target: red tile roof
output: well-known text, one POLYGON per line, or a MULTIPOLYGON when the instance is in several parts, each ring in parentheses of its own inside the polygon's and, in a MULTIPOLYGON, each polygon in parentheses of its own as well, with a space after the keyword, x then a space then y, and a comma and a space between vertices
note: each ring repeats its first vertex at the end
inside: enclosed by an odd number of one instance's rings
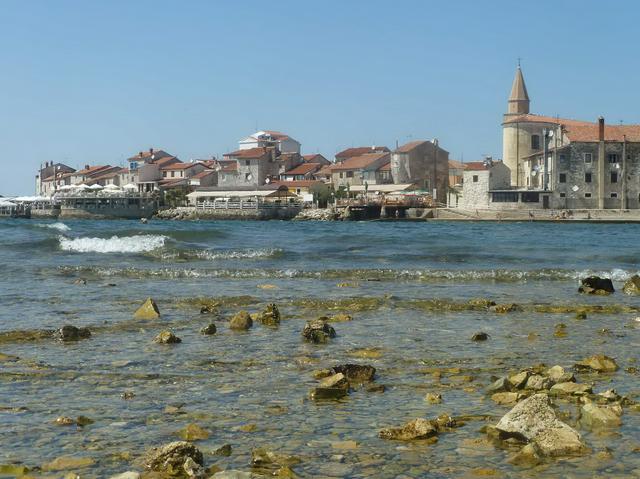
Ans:
MULTIPOLYGON (((620 142, 624 141, 633 142, 640 142, 640 125, 605 125, 605 141, 611 141, 620 142)), ((571 142, 599 142, 599 125, 595 123, 587 125, 580 125, 566 126, 565 133, 571 142)))
POLYGON ((407 153, 411 151, 421 145, 425 143, 429 143, 429 141, 425 140, 415 140, 417 141, 410 142, 403 145, 396 149, 396 152, 403 153, 407 153))
POLYGON ((454 160, 449 160, 449 169, 464 169, 465 167, 465 163, 460 161, 454 160))
POLYGON ((164 151, 160 149, 151 148, 146 151, 142 151, 132 157, 128 158, 128 161, 134 161, 147 160, 151 159, 151 156, 154 156, 154 161, 171 155, 164 151))
POLYGON ((119 168, 119 169, 107 172, 107 173, 94 176, 91 177, 92 180, 101 180, 114 178, 123 172, 121 168, 119 168))
POLYGON ((353 170, 365 168, 375 162, 385 157, 389 156, 389 152, 384 152, 380 153, 370 153, 357 156, 349 158, 345 160, 341 163, 336 164, 331 167, 332 171, 349 170, 353 170))
POLYGON ((109 165, 97 165, 95 166, 90 166, 74 173, 76 175, 92 175, 109 168, 113 167, 109 165))
POLYGON ((594 123, 578 120, 561 118, 532 114, 524 114, 522 115, 515 115, 505 120, 503 124, 520 123, 547 123, 551 124, 574 125, 588 125, 594 123))
POLYGON ((277 140, 283 140, 291 138, 286 134, 276 131, 268 130, 264 130, 264 132, 268 134, 277 140))
POLYGON ((373 146, 369 147, 355 147, 346 149, 340 152, 336 153, 335 158, 341 160, 343 160, 357 156, 360 156, 368 153, 383 152, 388 152, 390 151, 387 147, 383 146, 373 146))
POLYGON ((232 158, 247 159, 254 159, 261 158, 269 153, 270 149, 265 147, 257 147, 255 148, 247 149, 234 151, 234 152, 224 154, 224 157, 232 158))
POLYGON ((391 171, 391 164, 389 161, 378 168, 379 171, 391 171))
POLYGON ((208 170, 205 170, 192 176, 191 177, 191 178, 200 179, 205 177, 211 174, 216 173, 214 172, 216 171, 207 169, 208 170))
POLYGON ((317 163, 303 163, 299 165, 284 173, 284 175, 305 175, 313 172, 320 169, 321 165, 317 163))
POLYGON ((487 166, 486 166, 485 162, 479 161, 475 162, 471 162, 465 163, 465 170, 474 171, 481 171, 488 170, 487 166))
POLYGON ((168 164, 175 161, 180 161, 174 156, 167 156, 157 159, 155 159, 152 163, 161 167, 164 165, 168 164))
POLYGON ((325 184, 321 181, 317 180, 295 180, 289 181, 277 180, 270 184, 275 185, 284 185, 288 187, 309 187, 317 184, 321 185, 325 184))
POLYGON ((310 163, 314 163, 327 164, 331 162, 323 156, 324 155, 317 153, 319 154, 313 154, 303 155, 302 157, 304 162, 310 163))
POLYGON ((197 165, 197 163, 188 163, 178 162, 180 163, 175 163, 159 168, 162 170, 183 170, 188 169, 197 165))

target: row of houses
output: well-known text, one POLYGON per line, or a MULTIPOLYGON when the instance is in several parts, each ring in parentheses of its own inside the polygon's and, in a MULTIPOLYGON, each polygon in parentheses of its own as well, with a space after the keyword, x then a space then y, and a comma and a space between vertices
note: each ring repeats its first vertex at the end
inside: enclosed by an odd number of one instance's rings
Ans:
POLYGON ((445 201, 450 173, 448 152, 439 146, 437 140, 414 141, 391 150, 385 146, 352 147, 339 152, 330 160, 320 154, 301 155, 301 143, 282 132, 262 130, 241 139, 236 150, 225 154, 220 158, 196 159, 186 162, 161 149, 150 148, 134 155, 126 160, 127 166, 95 165, 76 170, 61 163, 45 163, 36 176, 36 193, 40 196, 50 196, 66 187, 78 184, 122 187, 134 185, 140 193, 180 189, 187 192, 199 189, 245 190, 270 185, 274 187, 286 186, 292 193, 302 196, 313 195, 314 189, 330 188, 334 191, 349 191, 353 189, 374 189, 380 185, 411 185, 415 188, 434 193, 440 203, 445 201))

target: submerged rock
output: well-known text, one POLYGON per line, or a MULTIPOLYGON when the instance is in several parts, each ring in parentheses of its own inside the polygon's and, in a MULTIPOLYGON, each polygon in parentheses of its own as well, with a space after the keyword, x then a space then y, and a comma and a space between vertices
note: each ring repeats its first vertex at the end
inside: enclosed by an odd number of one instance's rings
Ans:
POLYGON ((91 458, 87 457, 83 457, 61 456, 50 462, 43 465, 42 468, 43 471, 60 471, 72 469, 79 469, 88 467, 94 465, 95 461, 91 458))
POLYGON ((376 372, 376 368, 370 365, 348 364, 334 366, 331 370, 335 373, 342 373, 350 383, 363 383, 373 381, 376 372))
POLYGON ((594 355, 579 362, 575 364, 575 368, 579 370, 591 370, 599 372, 613 372, 617 370, 618 366, 613 358, 603 355, 594 355))
POLYGON ((340 313, 327 318, 328 321, 333 322, 348 322, 353 320, 353 318, 351 315, 344 313, 340 313))
POLYGON ((217 331, 216 325, 214 323, 210 323, 210 324, 204 327, 199 332, 203 335, 214 335, 217 331))
POLYGON ((147 452, 143 460, 143 464, 146 469, 176 476, 185 475, 190 476, 189 472, 193 470, 193 463, 199 466, 203 466, 204 462, 202 452, 194 445, 188 442, 182 441, 176 441, 163 446, 154 448, 147 452))
POLYGON ((91 337, 91 331, 87 328, 80 328, 70 325, 66 325, 59 329, 54 332, 53 337, 57 340, 65 342, 77 341, 91 337))
POLYGON ((617 404, 606 406, 599 406, 591 402, 589 402, 582 407, 580 413, 580 422, 584 427, 592 429, 617 427, 621 425, 622 423, 620 416, 622 415, 622 408, 617 404))
POLYGON ((335 329, 327 323, 326 319, 321 318, 308 321, 305 326, 302 332, 302 335, 305 340, 316 344, 325 343, 336 336, 335 329))
POLYGON ((348 389, 341 387, 315 387, 311 392, 309 397, 313 400, 332 400, 344 398, 348 395, 348 389))
POLYGON ((278 326, 281 321, 281 316, 278 308, 276 304, 271 303, 267 305, 265 309, 261 312, 255 315, 255 319, 259 322, 264 325, 271 326, 278 326))
POLYGON ((532 443, 539 455, 551 457, 582 454, 586 452, 586 448, 578 432, 557 418, 555 413, 550 404, 549 397, 545 394, 536 394, 515 405, 498 423, 495 427, 500 439, 513 439, 527 443, 532 443))
POLYGON ((294 456, 285 454, 277 453, 265 448, 259 448, 252 450, 252 458, 251 463, 253 467, 278 466, 288 466, 297 464, 301 462, 300 459, 294 456))
POLYGON ((253 326, 253 322, 250 315, 247 311, 241 310, 232 317, 230 321, 229 328, 236 330, 248 330, 253 326))
POLYGON ((379 437, 385 439, 406 441, 420 439, 426 439, 438 435, 438 430, 436 426, 433 422, 423 418, 417 418, 400 427, 385 428, 379 431, 379 437))
POLYGON ((512 405, 518 402, 521 398, 525 397, 521 393, 513 392, 500 392, 492 394, 491 398, 496 404, 503 405, 512 405))
POLYGON ((640 275, 634 275, 626 281, 623 286, 623 293, 631 295, 640 295, 640 275))
POLYGON ((134 319, 143 320, 149 320, 156 319, 160 317, 160 313, 158 307, 156 303, 153 299, 149 297, 134 313, 134 319))
POLYGON ((597 295, 609 295, 615 291, 611 279, 607 278, 601 278, 597 276, 591 276, 581 280, 581 285, 578 291, 581 293, 597 295))
POLYGON ((545 371, 545 375, 555 383, 570 382, 575 382, 575 376, 570 372, 565 371, 565 369, 558 365, 555 365, 545 371))
POLYGON ((472 341, 486 341, 489 337, 489 335, 487 333, 483 332, 477 332, 473 334, 471 338, 472 341))
POLYGON ((214 455, 227 457, 231 455, 232 451, 232 446, 229 444, 225 444, 221 446, 212 451, 214 455))
POLYGON ((511 304, 500 304, 491 306, 489 309, 494 312, 502 314, 506 313, 515 312, 519 312, 523 310, 523 309, 520 305, 513 303, 509 303, 511 304))
POLYGON ((425 399, 428 403, 433 404, 438 404, 442 403, 442 395, 439 393, 427 393, 425 397, 425 399))
POLYGON ((172 332, 167 330, 161 332, 154 338, 153 342, 160 344, 176 344, 181 343, 182 340, 178 337, 172 332))
POLYGON ((564 382, 553 385, 550 389, 550 393, 554 395, 570 395, 581 396, 592 393, 592 386, 588 384, 583 384, 572 382, 564 382))
POLYGON ((203 428, 196 424, 190 424, 177 432, 178 436, 185 441, 190 441, 205 440, 209 438, 210 434, 207 430, 203 428))

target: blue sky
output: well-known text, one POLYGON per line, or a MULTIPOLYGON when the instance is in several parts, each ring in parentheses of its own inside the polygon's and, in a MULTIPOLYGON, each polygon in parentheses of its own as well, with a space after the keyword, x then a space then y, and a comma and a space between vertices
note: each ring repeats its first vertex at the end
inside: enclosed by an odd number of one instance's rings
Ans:
POLYGON ((305 153, 319 152, 329 157, 345 147, 376 144, 391 146, 420 138, 438 138, 454 159, 477 160, 484 154, 501 157, 501 121, 518 56, 521 60, 534 112, 589 120, 603 114, 608 122, 640 123, 637 19, 640 11, 638 2, 564 1, 333 1, 74 1, 2 0, 0 18, 0 144, 4 174, 0 175, 0 195, 33 193, 35 169, 44 161, 59 161, 77 167, 87 163, 120 165, 131 154, 152 146, 165 149, 185 160, 216 155, 235 149, 237 140, 258 128, 284 131, 300 141, 305 153))

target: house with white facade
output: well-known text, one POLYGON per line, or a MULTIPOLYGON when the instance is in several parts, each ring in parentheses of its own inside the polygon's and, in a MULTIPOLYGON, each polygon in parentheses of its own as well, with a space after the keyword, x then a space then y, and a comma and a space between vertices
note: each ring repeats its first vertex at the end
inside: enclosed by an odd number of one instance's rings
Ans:
POLYGON ((287 134, 276 131, 268 130, 261 130, 239 141, 239 150, 247 150, 257 148, 270 147, 274 147, 281 153, 295 153, 300 154, 301 144, 287 134))

